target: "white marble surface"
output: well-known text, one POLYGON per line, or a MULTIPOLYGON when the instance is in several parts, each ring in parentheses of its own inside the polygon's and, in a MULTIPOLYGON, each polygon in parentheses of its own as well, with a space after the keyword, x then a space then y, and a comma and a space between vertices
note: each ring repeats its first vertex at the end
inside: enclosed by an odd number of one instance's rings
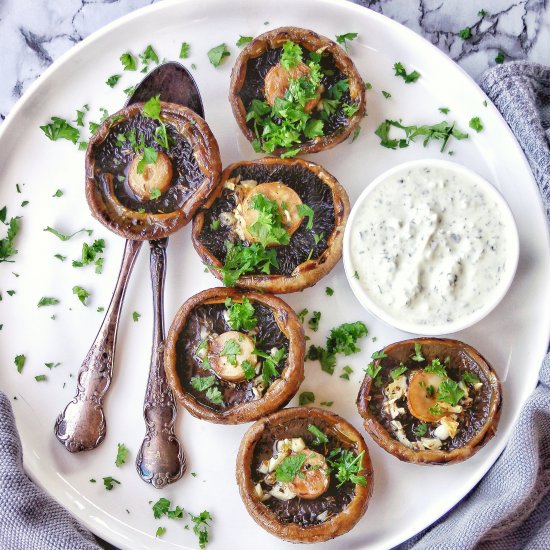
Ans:
MULTIPOLYGON (((507 60, 525 59, 550 65, 550 3, 546 0, 486 0, 474 2, 467 0, 357 0, 357 2, 397 20, 424 36, 456 61, 475 78, 492 65, 499 50, 504 52, 507 60), (471 27, 472 37, 466 41, 457 34, 466 27, 471 27), (488 13, 485 17, 479 17, 478 12, 482 9, 488 13)), ((11 108, 32 81, 38 77, 46 67, 72 46, 107 23, 136 9, 155 2, 155 0, 0 0, 0 76, 0 120, 4 119, 11 108)))

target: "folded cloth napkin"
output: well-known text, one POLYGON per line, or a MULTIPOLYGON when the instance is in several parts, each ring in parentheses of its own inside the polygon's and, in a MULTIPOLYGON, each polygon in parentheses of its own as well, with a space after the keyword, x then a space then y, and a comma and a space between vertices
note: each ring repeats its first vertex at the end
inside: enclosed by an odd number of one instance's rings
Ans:
MULTIPOLYGON (((482 481, 458 504, 434 525, 403 544, 399 548, 454 550, 475 548, 508 550, 528 548, 546 550, 550 548, 550 414, 550 353, 541 368, 539 385, 526 403, 506 449, 482 481)), ((94 537, 77 523, 75 519, 28 479, 22 468, 22 451, 9 400, 0 391, 0 530, 0 548, 8 550, 99 550, 94 537)), ((514 62, 487 71, 482 77, 481 86, 499 109, 514 132, 530 163, 541 192, 550 222, 550 69, 527 62, 514 62)))

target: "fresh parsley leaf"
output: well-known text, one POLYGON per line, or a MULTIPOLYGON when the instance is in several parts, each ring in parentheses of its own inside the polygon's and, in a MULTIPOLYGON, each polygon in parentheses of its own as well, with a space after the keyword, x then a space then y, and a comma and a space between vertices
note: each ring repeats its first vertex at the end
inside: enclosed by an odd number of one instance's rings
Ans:
POLYGON ((315 437, 315 438, 312 442, 313 445, 317 446, 323 443, 328 443, 328 437, 318 428, 314 425, 309 423, 308 427, 308 431, 310 431, 315 437))
POLYGON ((277 481, 282 482, 291 482, 299 473, 307 458, 306 454, 300 453, 286 457, 277 467, 275 472, 277 481))
POLYGON ((155 503, 154 503, 152 508, 154 517, 159 520, 163 515, 165 515, 168 513, 171 503, 168 499, 162 497, 155 503))
POLYGON ((225 342, 223 348, 219 354, 228 358, 229 363, 235 366, 237 365, 237 358, 236 360, 237 355, 241 353, 241 347, 237 340, 232 338, 225 342))
POLYGON ((458 32, 459 37, 463 39, 464 40, 470 39, 472 35, 471 28, 469 27, 465 27, 458 32))
POLYGON ((249 206, 259 212, 258 217, 255 222, 248 226, 247 228, 251 235, 257 238, 263 247, 272 244, 288 244, 290 237, 283 225, 278 203, 268 198, 263 193, 255 193, 248 201, 249 206))
POLYGON ((317 311, 314 311, 311 318, 309 319, 308 324, 309 328, 315 332, 318 331, 320 319, 321 319, 321 312, 317 311))
POLYGON ((302 324, 304 323, 305 317, 308 313, 310 311, 306 308, 305 308, 301 310, 297 315, 299 319, 302 324))
POLYGON ((160 120, 161 107, 160 98, 160 94, 150 98, 147 102, 144 103, 142 110, 142 114, 146 117, 151 118, 156 120, 160 120))
POLYGON ((383 96, 387 99, 392 98, 391 93, 388 92, 384 90, 381 91, 381 92, 383 96))
POLYGON ((262 372, 262 377, 263 383, 266 388, 268 387, 272 378, 278 376, 277 368, 282 359, 286 356, 286 349, 284 346, 280 348, 275 348, 274 353, 266 353, 258 349, 254 349, 253 353, 263 359, 262 372))
POLYGON ((450 111, 450 109, 446 107, 441 107, 437 110, 443 114, 448 114, 450 111))
POLYGON ((205 510, 197 516, 190 514, 192 520, 194 524, 193 531, 198 538, 199 542, 199 546, 201 550, 203 550, 208 542, 209 535, 208 530, 209 525, 208 521, 212 521, 212 517, 209 512, 205 510))
POLYGON ((52 196, 53 197, 59 198, 60 197, 64 195, 62 194, 64 194, 62 190, 58 189, 52 196))
POLYGON ((473 129, 477 132, 481 132, 484 128, 483 124, 480 119, 479 117, 474 117, 470 119, 469 123, 469 127, 473 129))
POLYGON ((438 358, 434 358, 436 359, 433 359, 430 365, 426 366, 424 370, 429 373, 434 373, 438 375, 442 378, 446 378, 447 377, 447 373, 445 367, 443 366, 438 358))
POLYGON ((79 286, 74 286, 72 290, 73 292, 78 298, 81 303, 86 306, 87 305, 86 301, 89 296, 91 295, 88 291, 83 288, 79 286))
POLYGON ((343 44, 347 52, 348 50, 348 42, 354 40, 358 35, 358 33, 354 32, 356 33, 350 32, 352 33, 347 33, 340 35, 336 35, 336 39, 337 43, 342 44, 343 44))
POLYGON ((439 404, 436 403, 436 404, 429 408, 428 411, 431 414, 435 416, 441 415, 442 413, 442 411, 439 405, 439 404))
POLYGON ((330 407, 335 403, 332 401, 323 401, 319 404, 322 406, 330 407))
POLYGON ((365 371, 374 381, 380 372, 382 367, 378 364, 379 365, 376 365, 374 361, 370 362, 365 370, 365 371))
POLYGON ((88 234, 88 236, 92 236, 93 230, 86 229, 82 229, 75 232, 69 235, 66 235, 61 233, 57 230, 48 226, 44 230, 45 232, 49 232, 53 234, 57 237, 62 241, 67 241, 69 240, 78 234, 84 232, 88 234))
POLYGON ((112 477, 108 476, 103 478, 104 485, 106 490, 111 491, 115 485, 113 484, 120 484, 120 482, 112 477))
POLYGON ((336 366, 336 354, 320 346, 311 345, 308 351, 307 358, 309 360, 319 360, 321 367, 321 369, 331 375, 333 374, 336 366))
POLYGON ((289 70, 299 65, 302 61, 302 50, 299 44, 296 44, 289 40, 287 40, 283 45, 282 53, 280 60, 281 65, 286 69, 289 70))
POLYGON ((428 427, 426 423, 422 423, 418 425, 414 431, 414 432, 417 436, 422 437, 426 435, 428 427))
POLYGON ((247 44, 253 40, 253 37, 251 36, 246 36, 240 35, 238 41, 236 42, 236 46, 238 47, 242 47, 247 44))
POLYGON ((469 384, 474 385, 480 383, 480 382, 479 378, 472 373, 468 371, 465 371, 462 376, 462 380, 465 384, 469 384))
POLYGON ((340 375, 340 378, 346 380, 350 381, 350 374, 354 373, 353 372, 353 369, 349 366, 345 366, 343 369, 344 373, 340 375))
POLYGON ((59 299, 50 297, 41 297, 37 305, 37 307, 43 307, 45 306, 56 305, 60 303, 59 299))
MULTIPOLYGON (((0 240, 0 263, 5 262, 13 262, 8 258, 10 258, 18 253, 14 246, 15 239, 20 229, 19 218, 17 217, 12 217, 9 222, 6 237, 0 240)), ((7 208, 5 207, 0 211, 1 215, 0 218, 3 223, 5 223, 7 212, 7 208)))
POLYGON ((396 62, 393 67, 395 72, 395 75, 404 79, 405 83, 412 83, 417 81, 421 75, 420 73, 415 70, 410 73, 407 73, 405 68, 401 62, 396 62))
POLYGON ((313 392, 307 391, 305 391, 300 393, 299 398, 299 404, 300 406, 304 406, 315 402, 315 396, 313 392))
POLYGON ((37 382, 46 381, 47 379, 46 375, 42 374, 43 375, 39 375, 35 376, 35 379, 37 382))
POLYGON ((198 391, 204 392, 209 388, 215 384, 215 378, 212 374, 212 376, 205 377, 193 376, 190 380, 192 387, 198 391))
POLYGON ((496 57, 495 58, 495 62, 498 64, 502 64, 505 60, 505 55, 503 51, 501 50, 500 49, 496 57))
POLYGON ((330 287, 326 287, 325 292, 327 296, 333 296, 334 294, 334 290, 330 287))
POLYGON ((306 204, 298 204, 297 209, 298 215, 303 218, 307 216, 308 220, 306 225, 306 229, 310 230, 313 228, 314 210, 306 204))
POLYGON ((443 401, 450 404, 453 407, 457 405, 460 400, 466 393, 459 387, 458 383, 450 379, 446 379, 441 382, 437 391, 436 399, 439 401, 443 401))
POLYGON ((112 88, 117 84, 121 77, 121 75, 119 74, 113 74, 106 80, 106 84, 110 87, 112 88))
POLYGON ((205 394, 207 399, 209 399, 212 403, 217 404, 221 404, 223 401, 223 396, 218 387, 213 386, 207 389, 205 394))
POLYGON ((395 380, 409 369, 402 364, 398 367, 394 369, 390 372, 390 374, 393 380, 395 380))
POLYGON ((210 229, 213 231, 217 231, 221 226, 221 223, 219 219, 216 219, 212 221, 210 225, 210 229))
POLYGON ((478 11, 477 15, 481 18, 483 18, 488 15, 488 12, 484 9, 482 9, 478 11))
POLYGON ((414 345, 414 353, 411 357, 412 360, 416 362, 421 362, 425 360, 424 356, 422 355, 421 344, 417 342, 414 345))
POLYGON ((189 57, 189 53, 190 45, 186 42, 182 42, 180 50, 179 58, 181 59, 185 59, 189 57))
POLYGON ((80 136, 80 133, 78 129, 70 125, 66 120, 59 117, 51 117, 51 123, 39 127, 49 139, 55 141, 62 139, 68 140, 75 144, 76 144, 80 136))
POLYGON ((150 191, 150 198, 151 200, 155 200, 159 198, 160 197, 162 193, 161 193, 160 189, 156 188, 152 188, 150 191))
POLYGON ((368 330, 365 324, 359 320, 353 323, 345 323, 332 329, 326 343, 327 350, 332 353, 342 353, 347 356, 360 351, 360 348, 356 344, 358 340, 368 334, 368 330))
POLYGON ((24 354, 20 354, 15 357, 14 362, 17 369, 17 372, 21 374, 24 367, 26 361, 26 357, 24 354))
POLYGON ((145 66, 142 72, 146 72, 148 68, 149 62, 153 62, 157 64, 159 63, 159 59, 157 54, 151 45, 148 45, 142 54, 139 55, 141 62, 145 66))
POLYGON ((228 322, 232 329, 238 331, 242 329, 251 330, 255 328, 257 324, 257 319, 255 316, 255 309, 246 296, 244 296, 241 303, 237 302, 231 302, 225 306, 228 307, 228 312, 229 318, 228 322))
POLYGON ((162 526, 159 526, 157 529, 155 536, 157 538, 158 538, 162 537, 165 533, 166 532, 166 528, 162 526))
MULTIPOLYGON (((158 152, 152 147, 144 146, 142 152, 141 157, 136 167, 137 174, 141 174, 145 171, 145 166, 149 164, 156 164, 158 157, 158 152)), ((155 188, 150 191, 151 198, 155 189, 159 194, 156 198, 160 195, 160 190, 155 188)))
POLYGON ((115 465, 120 468, 126 461, 128 457, 128 450, 125 446, 124 444, 118 443, 117 446, 117 453, 115 461, 115 465))
POLYGON ((334 451, 327 457, 327 461, 333 471, 335 469, 335 477, 339 482, 338 487, 349 481, 349 482, 365 486, 367 482, 365 477, 359 474, 363 469, 363 462, 362 464, 365 450, 356 456, 352 451, 339 449, 339 453, 335 455, 334 451), (332 458, 328 458, 333 454, 332 458))
POLYGON ((129 52, 125 52, 127 53, 123 53, 120 57, 120 60, 125 71, 135 71, 137 67, 136 58, 129 52))
POLYGON ((359 124, 355 129, 351 138, 350 143, 352 143, 356 140, 359 135, 361 131, 361 127, 359 124))
POLYGON ((96 272, 100 274, 103 264, 103 259, 98 256, 103 253, 105 247, 105 243, 104 239, 97 239, 90 245, 84 242, 83 245, 80 260, 76 260, 72 262, 72 267, 81 267, 92 264, 96 264, 96 272))
POLYGON ((249 361, 246 360, 242 362, 241 366, 243 370, 244 375, 247 380, 250 380, 254 378, 256 373, 255 372, 255 366, 249 361))
POLYGON ((132 317, 134 322, 138 322, 140 317, 141 317, 141 314, 136 311, 135 310, 132 314, 132 317))
POLYGON ((221 63, 224 58, 230 55, 230 53, 226 47, 225 42, 219 45, 210 49, 207 54, 210 62, 214 67, 218 67, 221 63))

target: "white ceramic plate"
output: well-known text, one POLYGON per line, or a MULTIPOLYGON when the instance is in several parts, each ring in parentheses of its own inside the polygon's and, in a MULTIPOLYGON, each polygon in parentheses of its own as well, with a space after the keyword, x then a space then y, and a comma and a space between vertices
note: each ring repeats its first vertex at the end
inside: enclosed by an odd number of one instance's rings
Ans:
MULTIPOLYGON (((522 404, 534 387, 550 329, 550 268, 546 224, 534 181, 517 143, 494 107, 482 105, 486 97, 468 76, 437 49, 399 24, 350 3, 331 0, 193 1, 163 2, 129 15, 85 40, 52 66, 29 90, 0 128, 0 205, 8 204, 10 215, 23 215, 15 264, 1 264, 0 345, 2 356, 0 386, 12 398, 24 448, 25 466, 32 477, 94 532, 122 548, 133 549, 197 547, 197 538, 183 526, 189 521, 155 520, 148 502, 163 496, 196 514, 206 508, 214 517, 209 548, 227 548, 230 542, 242 548, 290 548, 288 544, 271 537, 254 523, 241 504, 234 478, 234 462, 239 442, 247 426, 224 427, 199 421, 180 413, 176 429, 184 443, 191 475, 160 492, 139 480, 132 463, 144 433, 141 409, 149 361, 152 319, 147 247, 143 248, 129 287, 120 327, 114 379, 106 404, 108 435, 96 451, 70 456, 54 437, 52 429, 57 414, 74 393, 74 377, 103 317, 95 308, 108 305, 122 256, 123 241, 91 220, 84 197, 83 154, 68 142, 49 142, 38 128, 53 115, 74 119, 75 110, 87 102, 93 110, 89 119, 98 121, 100 106, 114 113, 126 100, 122 90, 138 80, 140 73, 127 73, 113 90, 103 84, 109 75, 122 72, 118 58, 124 51, 142 52, 150 42, 162 57, 177 59, 182 40, 190 43, 196 78, 203 95, 207 120, 219 141, 224 165, 252 156, 250 145, 241 136, 226 100, 231 67, 239 50, 234 45, 240 34, 252 36, 281 25, 303 25, 329 36, 355 31, 361 35, 349 47, 360 72, 374 87, 368 94, 368 115, 358 140, 311 157, 332 172, 347 189, 353 203, 367 182, 399 161, 440 156, 437 143, 425 148, 419 143, 397 152, 381 148, 373 131, 384 118, 401 118, 408 123, 436 123, 443 118, 437 107, 450 107, 449 117, 466 130, 471 116, 480 116, 486 129, 464 141, 451 143, 455 161, 463 163, 494 183, 510 204, 518 225, 521 255, 516 279, 504 300, 484 321, 454 336, 478 348, 494 366, 504 384, 504 406, 498 434, 482 451, 463 464, 443 467, 420 467, 403 463, 385 453, 366 436, 375 469, 375 489, 367 514, 349 534, 326 544, 322 548, 385 548, 410 537, 447 511, 476 484, 502 451, 522 404), (104 274, 72 268, 69 260, 78 258, 84 237, 63 243, 42 229, 49 225, 66 232, 89 226, 108 243, 104 274), (217 70, 208 63, 206 52, 223 41, 230 45, 231 55, 217 70), (423 75, 417 83, 408 85, 393 75, 392 65, 398 60, 423 75), (113 465, 119 441, 131 449, 131 462, 119 469, 113 465), (93 292, 90 307, 83 307, 72 294, 74 284, 93 292), (54 296, 62 300, 58 306, 36 309, 41 296, 54 296), (101 484, 103 476, 113 476, 122 483, 109 493, 101 484), (12 359, 23 352, 28 357, 23 373, 18 375, 12 359), (159 525, 168 528, 161 543, 154 535, 159 525), (50 373, 43 363, 53 361, 62 363, 50 373), (70 258, 63 264, 53 257, 58 252, 70 258), (34 376, 47 373, 47 382, 35 382, 34 376), (58 187, 66 192, 62 198, 51 197, 58 187), (142 314, 137 324, 131 320, 133 310, 142 314), (392 99, 384 99, 380 90, 390 91, 392 99)), ((322 311, 321 329, 311 335, 313 343, 322 343, 330 328, 345 321, 364 320, 371 336, 362 342, 362 353, 340 362, 333 378, 308 362, 302 390, 312 390, 319 401, 334 400, 334 410, 360 427, 354 402, 363 371, 373 350, 409 336, 393 330, 365 312, 352 296, 341 264, 314 288, 286 297, 292 307, 322 311), (355 369, 349 383, 337 377, 346 363, 355 369), (336 290, 332 299, 324 296, 327 284, 336 290)), ((190 242, 190 227, 170 238, 165 314, 168 324, 181 303, 193 293, 218 283, 205 272, 190 242)))

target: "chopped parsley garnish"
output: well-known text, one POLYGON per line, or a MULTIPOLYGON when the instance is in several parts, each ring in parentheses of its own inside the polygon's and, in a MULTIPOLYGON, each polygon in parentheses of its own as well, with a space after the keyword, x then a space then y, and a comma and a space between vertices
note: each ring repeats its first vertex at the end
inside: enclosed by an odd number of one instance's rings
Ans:
POLYGON ((161 195, 161 193, 160 189, 156 188, 152 188, 150 191, 150 199, 154 200, 158 199, 161 195))
POLYGON ((382 367, 379 365, 375 365, 375 363, 374 362, 370 362, 365 370, 366 373, 374 380, 378 375, 381 370, 382 367))
POLYGON ((72 262, 72 267, 81 267, 92 264, 96 266, 95 270, 98 274, 102 272, 104 258, 98 256, 102 254, 105 247, 105 243, 104 239, 97 239, 90 245, 83 243, 81 255, 81 260, 76 260, 72 262))
POLYGON ((458 383, 450 379, 446 379, 441 382, 437 391, 436 399, 439 401, 443 401, 449 404, 453 407, 457 405, 460 400, 466 393, 459 387, 458 383))
POLYGON ((64 119, 53 116, 50 123, 39 127, 49 139, 53 141, 56 141, 60 139, 65 139, 70 141, 75 144, 76 144, 80 136, 80 133, 78 129, 72 126, 64 119))
POLYGON ((42 374, 43 375, 39 375, 35 376, 35 379, 37 382, 46 381, 47 379, 46 375, 42 374))
POLYGON ((127 53, 123 53, 120 57, 120 60, 125 71, 135 71, 137 67, 136 58, 129 52, 125 52, 127 53))
POLYGON ((125 446, 124 444, 118 443, 117 446, 117 453, 115 461, 115 466, 120 467, 125 463, 127 458, 128 458, 128 450, 125 446))
POLYGON ((286 349, 284 346, 275 350, 272 354, 268 354, 257 349, 254 349, 253 353, 264 359, 262 367, 262 378, 265 388, 269 387, 270 379, 278 376, 277 367, 286 354, 286 349))
POLYGON ((465 27, 458 32, 459 37, 463 39, 464 40, 470 39, 472 35, 471 28, 469 27, 465 27))
POLYGON ((56 305, 60 303, 59 299, 51 297, 42 297, 39 301, 37 305, 37 307, 41 307, 53 305, 56 305))
POLYGON ((298 215, 303 218, 307 216, 308 220, 306 225, 306 229, 311 230, 313 227, 313 223, 314 213, 313 209, 306 204, 298 204, 297 209, 298 215))
POLYGON ((314 425, 310 424, 309 424, 307 429, 315 436, 315 438, 312 442, 313 445, 317 446, 323 443, 328 443, 328 437, 319 429, 314 425))
POLYGON ((216 231, 221 227, 221 223, 219 219, 216 219, 211 222, 210 227, 211 230, 216 231))
POLYGON ((286 69, 289 70, 299 65, 302 61, 302 51, 300 46, 296 44, 291 41, 287 40, 283 45, 282 52, 280 60, 281 65, 286 69))
POLYGON ((479 117, 473 117, 469 122, 469 127, 473 129, 477 132, 481 132, 484 128, 483 124, 480 119, 479 117))
POLYGON ((88 291, 83 288, 79 286, 74 286, 72 290, 73 292, 78 298, 81 303, 86 306, 87 305, 86 301, 89 296, 91 295, 88 291))
POLYGON ((251 36, 246 36, 240 35, 238 41, 236 42, 236 46, 238 47, 242 47, 247 44, 253 40, 253 37, 251 36))
POLYGON ((488 15, 488 12, 484 9, 482 9, 478 11, 477 15, 481 18, 483 18, 488 15))
POLYGON ((417 81, 421 75, 420 73, 415 70, 410 73, 406 72, 405 68, 401 62, 396 62, 393 67, 395 72, 395 75, 404 79, 405 83, 412 83, 417 81))
POLYGON ((354 271, 353 277, 358 280, 359 280, 360 276, 359 278, 359 275, 357 271, 354 271))
POLYGON ((88 236, 92 236, 93 230, 86 229, 82 229, 75 232, 69 235, 66 235, 61 233, 57 230, 49 226, 44 229, 45 232, 49 232, 53 234, 61 240, 63 241, 67 241, 69 240, 78 234, 84 232, 88 234, 88 236))
POLYGON ((166 532, 166 528, 162 526, 159 526, 157 529, 155 536, 157 538, 158 538, 162 537, 165 533, 166 532))
POLYGON ((249 200, 249 205, 259 213, 256 221, 247 228, 251 235, 257 238, 262 246, 265 247, 270 244, 289 244, 289 235, 287 231, 283 226, 278 203, 268 198, 263 193, 255 193, 249 200))
POLYGON ((375 360, 378 359, 382 359, 388 357, 383 351, 375 351, 371 356, 371 358, 375 360))
POLYGON ((57 362, 58 363, 49 362, 44 365, 49 369, 55 368, 61 365, 61 363, 57 362))
POLYGON ((243 370, 244 375, 247 380, 253 379, 255 376, 255 366, 249 361, 246 360, 242 362, 241 366, 243 370))
POLYGON ((422 355, 421 344, 417 342, 414 345, 414 353, 411 357, 412 360, 416 362, 421 362, 425 360, 424 356, 422 355))
POLYGON ((299 473, 304 463, 306 462, 307 458, 306 454, 300 453, 286 457, 277 467, 275 472, 277 481, 282 482, 291 482, 299 473))
POLYGON ((398 367, 394 369, 390 372, 390 376, 391 376, 393 380, 395 380, 400 376, 405 373, 408 369, 402 364, 398 367))
POLYGON ((216 379, 214 375, 206 377, 193 376, 190 380, 192 387, 198 391, 204 392, 209 388, 215 384, 216 379))
POLYGON ((420 126, 414 125, 407 126, 397 121, 387 119, 379 125, 375 133, 380 139, 380 145, 392 149, 408 147, 418 136, 424 136, 423 145, 427 146, 430 141, 437 140, 442 141, 442 145, 440 151, 443 152, 450 138, 454 137, 459 140, 465 139, 469 137, 467 133, 462 132, 455 127, 455 123, 450 123, 445 121, 432 125, 424 125, 420 126), (393 126, 404 131, 406 137, 398 139, 390 137, 390 130, 393 126))
POLYGON ((422 437, 426 435, 428 427, 426 423, 422 423, 418 425, 414 431, 414 432, 417 436, 422 437))
POLYGON ((353 372, 353 369, 349 366, 344 366, 343 369, 344 373, 340 375, 340 378, 346 380, 350 381, 350 374, 354 373, 353 372))
POLYGON ((106 490, 111 491, 115 485, 113 484, 120 484, 120 482, 112 477, 108 476, 103 478, 104 485, 106 489, 106 490))
POLYGON ((210 49, 207 54, 210 62, 214 67, 218 67, 221 63, 224 58, 229 56, 230 54, 224 42, 219 45, 210 49))
POLYGON ((297 315, 299 319, 302 324, 304 323, 305 317, 308 313, 309 311, 306 307, 299 312, 298 313, 297 315))
POLYGON ((159 59, 157 54, 151 45, 148 45, 142 54, 139 55, 141 61, 144 67, 141 72, 147 72, 149 63, 153 62, 157 64, 159 63, 159 59))
POLYGON ((251 330, 255 328, 257 324, 257 320, 255 316, 255 312, 254 308, 247 297, 244 296, 241 303, 237 302, 233 302, 230 298, 227 298, 225 305, 228 310, 229 318, 228 322, 232 329, 237 331, 242 329, 251 330))
POLYGON ((429 373, 434 373, 438 375, 443 378, 447 378, 447 373, 445 367, 441 363, 439 359, 438 358, 434 358, 431 363, 430 365, 426 366, 424 370, 429 373))
POLYGON ((189 57, 189 55, 190 45, 186 42, 182 42, 180 50, 179 58, 181 59, 185 59, 189 57))
POLYGON ((59 189, 51 196, 54 197, 58 198, 62 196, 63 196, 63 191, 59 189))
POLYGON ((227 357, 229 363, 236 367, 237 363, 237 355, 241 353, 241 347, 236 339, 233 338, 228 340, 224 344, 223 348, 219 354, 227 357))
POLYGON ((321 319, 321 312, 318 311, 314 311, 311 318, 309 319, 308 324, 309 328, 314 331, 318 331, 320 319, 321 319))
POLYGON ((327 351, 326 349, 320 346, 311 345, 308 351, 307 355, 307 359, 312 361, 317 360, 320 362, 322 370, 332 375, 336 366, 336 355, 327 351))
POLYGON ((208 542, 209 534, 208 529, 209 525, 208 521, 212 521, 212 517, 209 512, 205 510, 197 516, 190 514, 192 520, 194 524, 193 528, 193 532, 197 535, 199 542, 199 546, 201 550, 203 550, 208 542))
POLYGON ((206 398, 215 404, 221 404, 223 401, 223 396, 221 392, 217 386, 209 387, 206 391, 206 398))
POLYGON ((319 404, 322 406, 330 407, 335 403, 332 401, 323 401, 319 404))
POLYGON ((262 273, 269 274, 272 266, 276 268, 278 267, 276 252, 275 248, 268 249, 264 247, 259 243, 255 243, 249 246, 245 246, 239 242, 234 244, 229 241, 225 241, 225 245, 227 253, 223 267, 217 268, 222 274, 222 278, 224 286, 234 286, 240 276, 249 273, 262 273))
POLYGON ((352 143, 356 140, 359 135, 361 131, 361 127, 359 124, 355 129, 353 133, 351 138, 350 143, 352 143))
POLYGON ((429 408, 428 411, 431 414, 435 416, 442 414, 442 411, 439 405, 436 402, 436 404, 429 408))
POLYGON ((138 322, 140 317, 141 317, 141 314, 136 311, 135 310, 132 314, 132 317, 134 322, 138 322))
POLYGON ((347 33, 340 35, 336 35, 336 39, 337 43, 344 45, 344 47, 348 52, 348 42, 349 42, 355 39, 358 35, 358 33, 354 32, 350 32, 352 33, 347 33))
MULTIPOLYGON (((0 263, 5 262, 14 262, 8 258, 17 254, 17 251, 14 247, 14 242, 20 228, 19 217, 12 217, 9 222, 6 237, 0 240, 0 263)), ((0 221, 5 224, 7 213, 7 207, 3 207, 0 211, 0 221)))
POLYGON ((480 381, 477 376, 468 371, 465 371, 462 376, 462 380, 465 384, 469 384, 474 385, 480 383, 480 381))
POLYGON ((501 64, 503 63, 505 59, 505 55, 503 51, 501 50, 499 50, 499 51, 496 57, 495 56, 495 61, 497 64, 501 64))
POLYGON ((17 372, 21 374, 25 364, 26 358, 25 354, 20 354, 15 357, 14 362, 17 369, 17 372))
MULTIPOLYGON (((169 138, 165 124, 161 118, 161 110, 160 95, 152 97, 143 105, 142 114, 146 117, 158 121, 159 125, 156 129, 153 138, 161 146, 166 149, 170 148, 169 138)), ((147 164, 156 163, 157 157, 158 156, 157 152, 153 148, 154 153, 150 151, 151 148, 143 146, 143 156, 142 160, 147 164), (146 155, 148 155, 148 159, 146 160, 146 155), (147 148, 149 151, 146 152, 147 148)), ((138 173, 142 173, 143 169, 140 171, 140 161, 137 168, 138 173)), ((157 188, 159 194, 156 198, 160 197, 160 192, 157 188)))
POLYGON ((310 404, 315 402, 315 396, 313 392, 307 391, 305 391, 300 393, 299 398, 299 405, 302 406, 310 404))
POLYGON ((363 475, 359 475, 359 472, 363 470, 363 462, 362 464, 365 450, 356 456, 350 450, 334 449, 327 457, 327 461, 333 471, 334 469, 336 478, 339 482, 338 487, 349 481, 352 483, 364 486, 367 484, 367 480, 363 475))
POLYGON ((113 74, 106 80, 106 84, 110 87, 112 88, 117 84, 121 77, 121 75, 119 74, 113 74))
POLYGON ((182 519, 184 510, 180 506, 176 506, 173 510, 170 510, 171 503, 168 499, 164 498, 160 498, 157 502, 153 504, 152 508, 154 517, 158 519, 165 515, 171 519, 182 519))
POLYGON ((325 292, 326 295, 329 296, 333 296, 334 292, 334 290, 330 287, 326 287, 325 292))
POLYGON ((437 110, 443 114, 448 114, 450 111, 450 109, 446 107, 441 107, 437 110))
POLYGON ((384 90, 381 91, 381 92, 383 96, 387 99, 392 98, 391 93, 388 92, 384 90))

